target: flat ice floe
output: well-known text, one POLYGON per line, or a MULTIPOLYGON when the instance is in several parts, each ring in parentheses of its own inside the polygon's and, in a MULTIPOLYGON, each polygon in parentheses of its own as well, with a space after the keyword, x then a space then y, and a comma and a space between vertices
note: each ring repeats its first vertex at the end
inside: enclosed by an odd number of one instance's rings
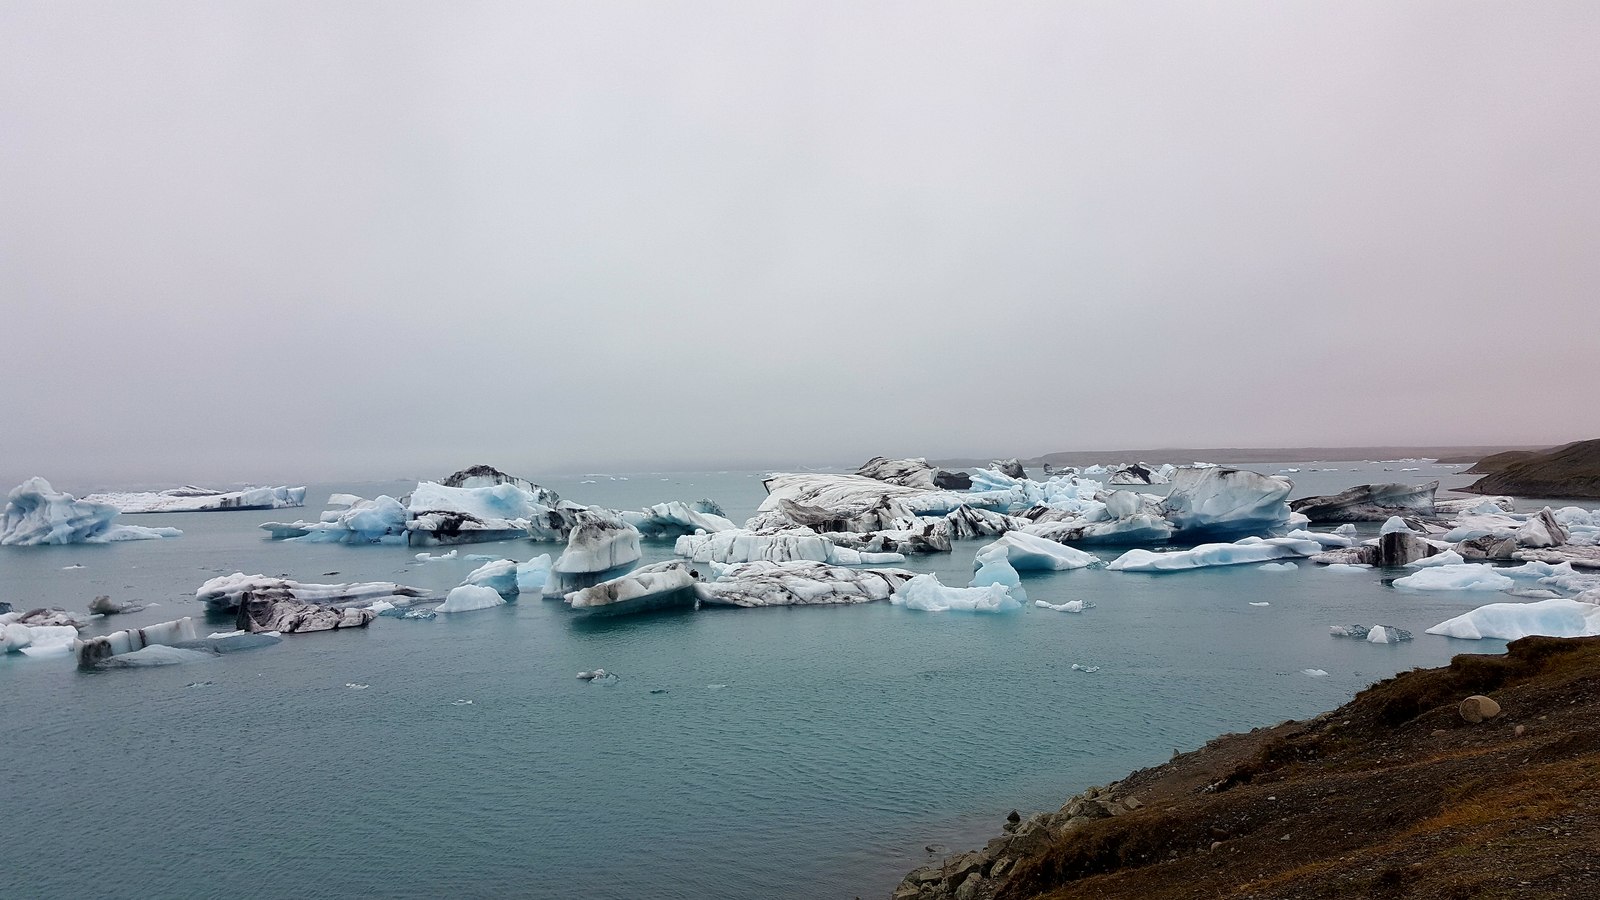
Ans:
POLYGON ((1496 603, 1483 606, 1427 629, 1427 634, 1466 639, 1496 638, 1510 641, 1533 635, 1556 637, 1583 637, 1600 635, 1600 606, 1572 599, 1549 599, 1526 603, 1496 603))
POLYGON ((303 486, 254 487, 230 491, 215 490, 191 486, 156 492, 104 492, 87 495, 85 501, 109 504, 128 514, 238 510, 263 510, 303 506, 307 488, 303 486))
POLYGON ((1106 566, 1109 570, 1135 572, 1172 572, 1206 567, 1258 563, 1286 558, 1309 557, 1321 551, 1321 546, 1317 541, 1297 538, 1257 538, 1251 537, 1232 543, 1203 544, 1192 549, 1164 553, 1141 549, 1131 549, 1106 566))
POLYGON ((1398 589, 1414 591, 1502 591, 1516 586, 1513 579, 1496 571, 1495 567, 1485 564, 1460 564, 1424 568, 1411 575, 1395 579, 1393 585, 1398 589))
POLYGON ((182 532, 175 528, 155 528, 115 523, 121 510, 109 504, 77 499, 71 494, 55 491, 45 479, 34 476, 10 491, 0 524, 0 545, 13 546, 56 545, 127 541, 181 536, 182 532))

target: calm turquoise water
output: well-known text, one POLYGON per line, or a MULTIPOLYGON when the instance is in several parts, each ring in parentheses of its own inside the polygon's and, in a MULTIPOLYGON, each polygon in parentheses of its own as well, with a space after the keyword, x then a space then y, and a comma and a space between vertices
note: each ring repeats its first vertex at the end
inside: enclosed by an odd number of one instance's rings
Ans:
MULTIPOLYGON (((959 847, 987 839, 1009 809, 1055 808, 1070 794, 1231 732, 1330 709, 1373 680, 1465 652, 1498 652, 1504 645, 1423 636, 1423 629, 1487 600, 1467 594, 1402 595, 1383 583, 1397 573, 1265 572, 1249 566, 1157 576, 1088 570, 1027 576, 1029 599, 1091 599, 1098 605, 1080 616, 1035 609, 1007 617, 920 613, 889 606, 712 611, 593 623, 574 621, 559 604, 534 600, 426 623, 382 619, 364 631, 290 637, 277 647, 160 669, 80 673, 65 659, 0 658, 6 848, 0 870, 0 894, 19 897, 288 896, 699 898, 881 896, 936 843, 959 847), (1388 647, 1327 637, 1328 624, 1377 622, 1412 629, 1417 641, 1388 647), (588 686, 573 673, 602 666, 624 676, 615 686, 588 686)), ((204 613, 192 592, 207 577, 239 570, 325 581, 390 580, 446 590, 478 562, 416 563, 413 549, 269 543, 255 527, 261 520, 314 515, 330 491, 402 493, 408 485, 313 485, 307 510, 128 517, 185 529, 183 538, 99 547, 0 548, 0 600, 83 609, 96 593, 162 604, 91 632, 204 613)), ((616 507, 709 496, 742 521, 765 494, 750 472, 542 479, 569 498, 616 507)), ((1375 480, 1424 480, 1459 469, 1340 462, 1337 473, 1295 473, 1299 496, 1375 480)), ((964 585, 976 542, 907 565, 964 585)), ((556 547, 518 542, 462 548, 523 559, 556 547)), ((653 545, 645 561, 670 556, 670 545, 653 545)))

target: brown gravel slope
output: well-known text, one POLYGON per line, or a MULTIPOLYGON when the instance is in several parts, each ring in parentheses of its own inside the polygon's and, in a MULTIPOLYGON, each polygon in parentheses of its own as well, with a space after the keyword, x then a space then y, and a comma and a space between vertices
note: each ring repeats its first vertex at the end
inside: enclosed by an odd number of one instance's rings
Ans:
POLYGON ((1445 668, 1412 671, 1372 686, 1341 709, 1310 720, 1217 739, 1205 747, 1100 790, 1117 812, 1110 818, 1078 819, 1051 831, 1048 844, 1007 866, 1006 876, 973 882, 966 894, 1006 898, 1130 898, 1600 898, 1600 639, 1529 638, 1511 643, 1506 656, 1461 655, 1445 668), (1500 716, 1471 725, 1457 711, 1461 700, 1479 693, 1501 704, 1500 716))

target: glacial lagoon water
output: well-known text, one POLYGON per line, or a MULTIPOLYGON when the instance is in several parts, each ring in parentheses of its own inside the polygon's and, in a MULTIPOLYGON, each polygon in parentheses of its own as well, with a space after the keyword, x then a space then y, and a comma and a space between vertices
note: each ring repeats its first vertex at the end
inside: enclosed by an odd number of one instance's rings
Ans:
MULTIPOLYGON (((1074 792, 1195 747, 1214 736, 1329 710, 1372 681, 1463 652, 1500 652, 1504 643, 1427 637, 1422 630, 1490 599, 1474 594, 1401 594, 1386 583, 1401 572, 1331 573, 1301 562, 1293 573, 1237 567, 1160 575, 1085 570, 1024 576, 1029 599, 1093 601, 1081 616, 1031 607, 1015 615, 928 614, 891 606, 703 611, 588 623, 541 599, 426 622, 380 619, 366 630, 287 637, 279 646, 176 667, 81 673, 66 659, 1 658, 4 839, 0 894, 36 898, 165 896, 727 898, 881 897, 936 844, 959 848, 987 840, 1010 810, 1053 809, 1074 792), (1328 637, 1329 624, 1395 624, 1417 634, 1411 643, 1384 646, 1328 637), (600 666, 622 675, 615 685, 589 685, 573 675, 600 666)), ((161 604, 134 615, 98 621, 91 634, 205 612, 192 595, 205 578, 241 570, 313 581, 392 580, 444 591, 480 563, 459 559, 419 564, 413 548, 267 542, 258 522, 315 515, 331 491, 402 494, 410 484, 312 485, 306 510, 125 517, 131 522, 182 527, 183 538, 92 547, 0 548, 0 597, 21 608, 56 605, 82 610, 97 593, 161 604)), ((759 473, 728 472, 537 479, 573 500, 618 507, 709 496, 741 522, 764 497, 759 473)), ((1374 481, 1469 483, 1458 468, 1352 462, 1252 466, 1269 474, 1292 466, 1298 497, 1374 481)), ((906 566, 964 586, 979 542, 962 542, 951 555, 912 558, 906 566)), ((559 547, 511 542, 462 546, 461 552, 526 558, 559 547)), ((670 544, 651 544, 645 562, 670 557, 670 544)), ((220 617, 202 631, 231 629, 220 617)))

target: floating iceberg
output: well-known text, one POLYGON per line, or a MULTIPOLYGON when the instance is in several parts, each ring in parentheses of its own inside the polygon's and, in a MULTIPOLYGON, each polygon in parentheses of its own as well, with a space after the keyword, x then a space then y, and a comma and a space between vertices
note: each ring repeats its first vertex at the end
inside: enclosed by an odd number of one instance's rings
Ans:
POLYGON ((1274 527, 1290 522, 1292 514, 1286 499, 1294 485, 1288 479, 1228 468, 1179 468, 1171 481, 1172 487, 1161 506, 1163 515, 1179 533, 1216 533, 1274 527))
POLYGON ((1460 565, 1465 564, 1466 560, 1457 552, 1453 550, 1446 550, 1433 555, 1413 560, 1403 565, 1408 568, 1426 568, 1439 566, 1460 565))
POLYGON ((1080 520, 1043 522, 1025 526, 1019 530, 1029 534, 1060 543, 1079 543, 1120 545, 1163 542, 1174 536, 1175 530, 1171 523, 1160 517, 1148 514, 1135 514, 1111 520, 1093 521, 1080 520))
POLYGON ((109 504, 128 514, 237 510, 262 510, 304 506, 306 487, 255 487, 232 491, 222 491, 190 486, 158 492, 105 492, 86 495, 84 501, 109 504))
POLYGON ((678 500, 649 506, 642 512, 624 511, 619 514, 622 520, 633 526, 646 538, 666 538, 699 532, 712 533, 736 529, 736 525, 722 515, 719 508, 707 501, 700 501, 692 506, 678 500))
POLYGON ((434 612, 441 614, 468 612, 505 605, 506 601, 499 592, 492 588, 475 585, 462 585, 451 590, 443 604, 435 608, 434 612))
POLYGON ((696 591, 703 605, 750 607, 841 604, 855 604, 889 599, 897 587, 913 577, 913 573, 898 569, 859 569, 839 567, 812 561, 780 562, 761 561, 723 566, 712 564, 717 577, 697 584, 696 591))
POLYGON ((79 666, 87 668, 96 666, 115 656, 132 653, 153 645, 168 645, 197 639, 197 632, 192 617, 184 617, 176 620, 143 627, 122 630, 76 642, 74 647, 79 666))
POLYGON ((1009 562, 1007 548, 997 543, 988 546, 977 552, 975 559, 976 571, 968 587, 981 588, 997 585, 1004 587, 1019 604, 1028 602, 1026 593, 1021 584, 1019 574, 1009 562))
POLYGON ((9 493, 3 515, 0 519, 0 545, 13 546, 55 545, 87 543, 104 543, 180 536, 182 532, 174 528, 155 528, 115 523, 121 511, 109 504, 76 499, 73 495, 55 491, 45 479, 36 476, 20 484, 9 493))
POLYGON ((566 549, 554 563, 552 572, 562 574, 584 574, 608 571, 637 561, 641 555, 639 532, 629 524, 590 513, 570 533, 566 549))
POLYGON ((196 598, 213 610, 224 611, 235 609, 246 599, 286 600, 300 603, 339 607, 348 606, 367 606, 381 600, 390 602, 397 606, 407 606, 419 599, 429 599, 434 596, 427 591, 390 582, 331 584, 302 583, 283 578, 236 573, 209 579, 196 590, 196 598))
POLYGON ((1036 600, 1034 606, 1059 612, 1076 613, 1081 613, 1087 608, 1091 608, 1094 604, 1081 600, 1074 600, 1059 604, 1052 604, 1042 600, 1036 600))
POLYGON ((1257 568, 1262 571, 1275 572, 1297 571, 1299 567, 1295 564, 1290 562, 1270 562, 1259 565, 1257 568))
POLYGON ((268 522, 260 525, 275 540, 298 540, 310 543, 400 543, 405 541, 407 514, 405 506, 392 497, 385 495, 369 500, 348 494, 334 494, 329 499, 330 509, 321 514, 318 522, 299 521, 291 523, 268 522))
POLYGON ((418 484, 408 500, 407 541, 414 546, 506 540, 528 537, 531 524, 548 517, 559 500, 553 493, 517 478, 489 485, 466 487, 425 481, 418 484))
POLYGON ((0 614, 0 653, 18 652, 30 656, 44 656, 63 655, 70 652, 78 636, 78 629, 71 625, 29 625, 13 620, 20 619, 20 614, 0 614))
POLYGON ((1294 538, 1259 538, 1251 537, 1232 543, 1202 544, 1192 549, 1162 553, 1141 549, 1131 549, 1106 566, 1109 570, 1137 572, 1171 572, 1205 567, 1257 563, 1285 558, 1308 557, 1321 551, 1321 545, 1317 541, 1294 538))
POLYGON ((1600 635, 1600 606, 1572 599, 1550 599, 1527 603, 1495 603, 1480 607, 1427 629, 1427 634, 1466 639, 1494 638, 1510 641, 1533 635, 1556 637, 1583 637, 1600 635))
POLYGON ((1424 568, 1411 575, 1395 579, 1393 584, 1396 588, 1413 591, 1501 591, 1515 587, 1512 579, 1495 571, 1495 567, 1485 564, 1462 564, 1424 568))
POLYGON ((875 457, 859 468, 856 474, 862 476, 893 484, 925 490, 968 490, 973 486, 972 477, 964 473, 947 471, 931 465, 923 458, 895 459, 875 457))
POLYGON ((1067 570, 1083 568, 1101 562, 1100 558, 1091 554, 1024 531, 1013 531, 980 549, 977 554, 978 559, 997 548, 1003 550, 1011 566, 1018 570, 1067 570))
POLYGON ((1291 510, 1305 515, 1312 521, 1359 522, 1386 520, 1392 516, 1435 516, 1435 495, 1440 482, 1434 481, 1426 484, 1414 486, 1399 484, 1358 485, 1335 495, 1307 497, 1291 502, 1291 510))
POLYGON ((307 604, 288 599, 274 599, 258 596, 245 596, 237 607, 236 629, 250 633, 273 632, 281 634, 303 633, 365 627, 378 615, 374 611, 360 607, 340 608, 307 604))
POLYGON ((549 577, 552 567, 552 560, 549 554, 543 554, 539 556, 517 565, 516 581, 519 594, 533 594, 541 591, 549 577))
POLYGON ((486 563, 469 573, 462 583, 463 586, 487 587, 502 595, 511 595, 520 593, 518 578, 518 562, 510 559, 499 559, 486 563))
POLYGON ((621 577, 567 594, 566 599, 573 609, 592 615, 614 615, 633 614, 672 608, 693 608, 698 602, 695 573, 686 563, 673 561, 645 567, 621 577))
POLYGON ((1109 483, 1115 485, 1128 485, 1143 484, 1150 485, 1167 483, 1176 471, 1175 467, 1169 465, 1158 467, 1152 467, 1142 462, 1122 466, 1110 473, 1109 483))
POLYGON ((192 648, 181 648, 169 645, 154 644, 128 653, 107 657, 94 663, 94 668, 141 668, 179 664, 213 659, 218 654, 207 650, 192 648))
POLYGON ((1007 612, 1021 609, 1021 604, 1003 584, 993 584, 977 587, 946 587, 933 574, 922 574, 911 578, 899 587, 890 598, 892 604, 904 606, 909 609, 933 612, 956 611, 985 612, 1007 612))

